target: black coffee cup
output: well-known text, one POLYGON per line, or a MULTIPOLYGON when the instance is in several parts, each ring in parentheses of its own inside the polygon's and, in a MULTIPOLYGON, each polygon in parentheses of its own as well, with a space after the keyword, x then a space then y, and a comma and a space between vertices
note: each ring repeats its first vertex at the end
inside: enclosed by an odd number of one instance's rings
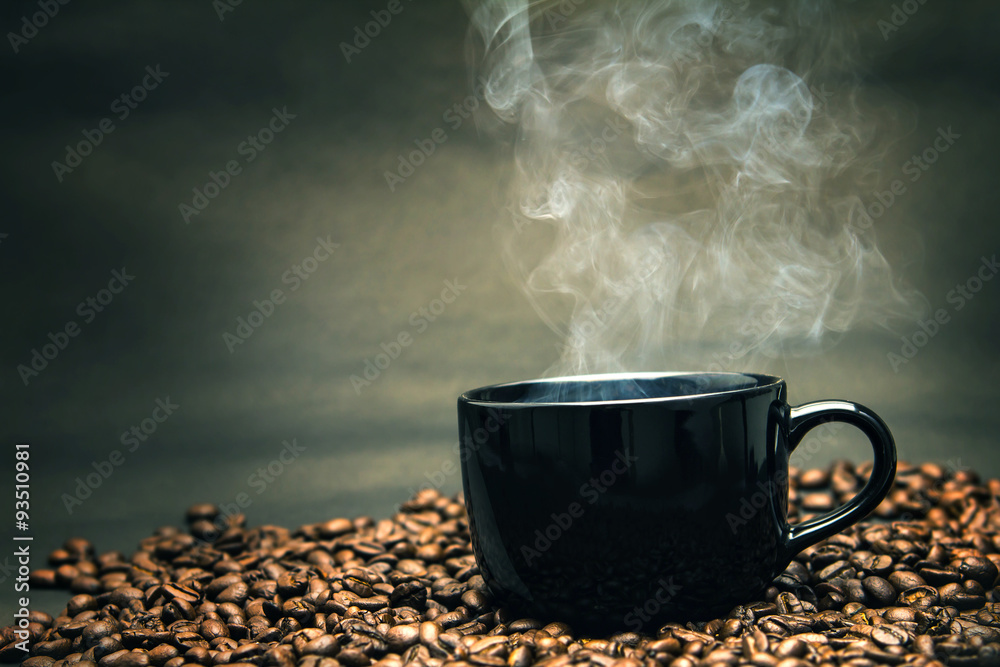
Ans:
POLYGON ((756 599, 800 551, 864 518, 886 496, 895 474, 896 448, 888 428, 874 412, 854 402, 828 400, 790 408, 783 379, 765 375, 730 373, 640 373, 556 378, 491 386, 469 391, 458 399, 462 475, 473 546, 482 576, 498 600, 530 616, 572 622, 577 628, 648 628, 666 620, 692 620, 726 614, 735 605, 756 599), (867 484, 847 505, 795 526, 788 525, 788 457, 810 429, 830 421, 846 422, 866 433, 874 450, 874 464, 867 484))

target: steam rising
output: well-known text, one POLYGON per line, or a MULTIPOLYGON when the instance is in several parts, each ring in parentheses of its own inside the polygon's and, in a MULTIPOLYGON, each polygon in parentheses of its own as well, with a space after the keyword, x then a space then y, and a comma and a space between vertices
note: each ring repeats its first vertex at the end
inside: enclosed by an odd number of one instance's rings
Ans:
POLYGON ((860 104, 852 38, 825 4, 812 0, 768 7, 741 1, 528 2, 524 0, 482 0, 467 7, 481 43, 476 65, 487 82, 485 99, 502 126, 510 126, 516 164, 513 181, 514 225, 502 233, 507 260, 542 319, 565 339, 552 374, 655 370, 755 370, 763 357, 814 351, 852 326, 912 317, 922 304, 917 294, 898 290, 859 195, 869 193, 887 128, 877 126, 860 104))

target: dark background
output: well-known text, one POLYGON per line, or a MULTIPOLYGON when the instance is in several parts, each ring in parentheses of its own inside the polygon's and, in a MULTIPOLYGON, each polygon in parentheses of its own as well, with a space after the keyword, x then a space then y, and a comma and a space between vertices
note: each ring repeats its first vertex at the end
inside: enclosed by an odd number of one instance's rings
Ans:
MULTIPOLYGON (((491 230, 505 215, 499 187, 511 158, 468 119, 455 129, 444 114, 471 94, 465 51, 467 17, 457 2, 403 2, 403 10, 348 64, 340 48, 385 2, 242 2, 220 20, 210 0, 170 2, 143 0, 67 4, 15 54, 5 38, 2 53, 0 270, 5 311, 0 333, 0 442, 6 443, 0 489, 13 488, 13 443, 30 441, 32 567, 72 534, 91 538, 99 550, 130 550, 159 525, 181 523, 185 507, 197 501, 232 503, 245 492, 249 522, 295 526, 339 515, 388 515, 414 489, 433 483, 452 493, 460 488, 460 477, 439 472, 455 455, 455 396, 473 386, 538 376, 555 360, 557 338, 541 323, 505 270, 491 230), (448 139, 393 193, 383 174, 439 127, 448 139), (288 299, 231 354, 222 337, 276 288, 288 299), (187 225, 177 208, 234 158, 243 170, 187 225), (59 183, 50 164, 110 116, 116 128, 59 183), (356 392, 349 379, 403 331, 415 338, 372 384, 356 392), (26 387, 17 370, 72 320, 82 329, 26 387), (123 267, 136 279, 88 324, 76 308, 123 267), (249 164, 237 147, 283 107, 296 118, 249 164), (119 441, 123 433, 152 415, 157 399, 168 399, 180 407, 132 452, 119 441), (315 249, 318 236, 340 245, 295 292, 281 276, 315 249), (110 106, 158 65, 169 75, 122 121, 110 106), (64 499, 117 448, 125 461, 70 512, 64 499), (439 297, 447 279, 466 287, 424 330, 409 317, 439 297), (291 438, 305 450, 262 485, 253 473, 275 460, 291 438)), ((900 338, 879 331, 856 331, 821 357, 778 361, 771 370, 787 377, 792 402, 847 397, 875 408, 891 424, 903 459, 932 460, 997 476, 998 281, 990 282, 959 312, 945 298, 1000 249, 997 175, 1000 11, 991 2, 928 2, 886 36, 877 23, 892 16, 893 2, 840 3, 861 34, 868 88, 913 121, 886 157, 885 182, 901 177, 902 165, 948 127, 962 136, 879 220, 880 237, 899 272, 952 317, 914 358, 894 372, 885 356, 900 349, 900 338)), ((844 429, 798 463, 814 466, 838 457, 867 458, 866 446, 844 429)), ((0 618, 9 618, 15 597, 8 548, 0 546, 0 618)), ((20 30, 22 17, 39 11, 34 2, 4 2, 3 33, 20 30)), ((0 544, 12 545, 13 519, 0 523, 0 544)))

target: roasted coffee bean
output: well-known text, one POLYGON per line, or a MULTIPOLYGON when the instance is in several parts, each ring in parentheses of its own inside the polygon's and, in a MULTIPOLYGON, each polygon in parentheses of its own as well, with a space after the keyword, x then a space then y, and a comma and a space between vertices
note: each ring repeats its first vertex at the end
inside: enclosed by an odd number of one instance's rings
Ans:
POLYGON ((248 592, 248 597, 258 599, 272 601, 278 593, 278 589, 277 582, 272 579, 262 579, 253 582, 250 586, 248 592))
POLYGON ((294 572, 287 572, 279 576, 276 580, 276 592, 285 598, 300 595, 304 593, 309 580, 307 575, 300 571, 294 572))
POLYGON ((854 575, 855 570, 847 560, 839 560, 826 565, 819 573, 819 577, 824 580, 831 580, 839 578, 849 578, 854 575))
POLYGON ((898 591, 903 591, 918 586, 925 585, 926 581, 919 575, 910 571, 903 570, 892 572, 887 578, 889 583, 898 591))
POLYGON ((275 626, 283 636, 291 635, 302 629, 302 624, 296 619, 292 617, 285 617, 278 620, 275 626))
POLYGON ((257 598, 249 601, 244 606, 245 613, 249 616, 263 616, 271 620, 276 620, 282 616, 282 608, 270 600, 257 598))
POLYGON ((361 650, 353 648, 344 648, 337 655, 338 662, 349 667, 366 667, 371 663, 371 659, 361 650))
POLYGON ((31 572, 29 576, 29 583, 32 587, 43 588, 51 588, 57 586, 57 579, 55 570, 49 569, 38 569, 31 572))
POLYGON ((205 585, 203 592, 206 598, 210 599, 214 599, 223 591, 235 584, 244 583, 243 577, 236 573, 230 573, 219 576, 213 579, 205 585))
POLYGON ((439 602, 448 606, 456 605, 460 603, 461 597, 465 591, 466 587, 462 584, 454 580, 438 579, 432 587, 431 595, 439 602))
POLYGON ((104 590, 100 581, 96 578, 90 575, 80 574, 69 583, 69 590, 74 593, 81 594, 97 594, 104 590))
POLYGON ((207 619, 201 623, 199 633, 206 639, 210 641, 218 637, 224 637, 228 636, 228 629, 226 625, 220 621, 215 619, 207 619))
POLYGON ((956 571, 964 578, 974 580, 986 589, 993 587, 996 582, 998 575, 998 568, 988 558, 976 556, 968 556, 960 560, 951 563, 951 567, 956 571))
POLYGON ((870 638, 878 644, 884 647, 901 645, 909 640, 909 635, 903 630, 891 624, 880 624, 872 627, 870 638))
POLYGON ((382 554, 385 553, 385 548, 381 545, 375 542, 362 540, 352 543, 351 547, 354 552, 363 558, 369 559, 382 554))
MULTIPOLYGON (((175 667, 232 664, 286 667, 365 667, 375 661, 382 667, 529 667, 532 663, 555 667, 587 663, 602 667, 650 667, 654 664, 795 666, 807 664, 882 665, 995 664, 1000 643, 1000 588, 996 588, 1000 558, 1000 509, 990 499, 1000 493, 1000 481, 983 482, 941 467, 900 465, 895 487, 875 514, 885 522, 861 522, 803 552, 770 584, 761 599, 735 607, 727 617, 666 624, 655 638, 609 625, 606 636, 582 639, 563 623, 519 618, 492 604, 488 584, 472 556, 462 504, 428 489, 421 492, 390 519, 336 519, 291 531, 273 526, 246 529, 242 515, 216 527, 217 507, 194 507, 188 512, 189 534, 168 526, 157 530, 130 559, 115 551, 96 555, 89 543, 72 541, 52 555, 52 570, 31 572, 30 579, 87 592, 72 598, 57 619, 34 611, 29 618, 32 650, 24 665, 78 665, 175 667), (904 522, 892 513, 909 513, 904 522)), ((792 516, 819 511, 854 495, 872 470, 839 462, 830 469, 792 474, 792 516)), ((0 633, 0 660, 23 658, 12 646, 13 627, 0 633)))
POLYGON ((188 650, 195 647, 208 648, 208 642, 199 634, 195 632, 181 632, 174 635, 172 641, 180 650, 188 650))
POLYGON ((464 612, 456 610, 456 611, 446 613, 441 615, 434 619, 435 621, 441 628, 446 629, 454 628, 467 622, 468 618, 464 612))
POLYGON ((981 607, 985 602, 985 598, 981 595, 972 594, 968 593, 962 585, 957 583, 949 583, 938 588, 941 604, 947 606, 952 606, 960 610, 966 610, 981 607))
POLYGON ((194 618, 196 613, 194 607, 189 603, 183 600, 173 600, 164 606, 162 613, 163 621, 168 624, 178 620, 190 620, 194 618))
POLYGON ((242 605, 247 599, 249 590, 247 585, 241 581, 237 581, 227 587, 216 596, 215 601, 219 603, 232 603, 238 605, 242 605))
POLYGON ((283 616, 293 618, 297 621, 304 624, 308 624, 315 612, 314 606, 309 602, 300 597, 287 599, 281 606, 281 612, 283 616))
POLYGON ((812 489, 823 487, 829 482, 829 471, 821 469, 808 469, 800 473, 797 478, 797 485, 799 488, 812 489))
POLYGON ((868 596, 861 580, 855 579, 847 580, 846 589, 848 601, 867 606, 869 602, 868 596))
POLYGON ((356 606, 363 610, 370 611, 377 611, 389 606, 389 599, 387 595, 374 595, 367 598, 359 598, 355 603, 356 606))
POLYGON ((834 499, 828 493, 810 493, 803 496, 800 502, 803 509, 809 512, 826 512, 832 509, 835 505, 834 499))
POLYGON ((99 606, 93 596, 88 594, 80 594, 72 597, 68 602, 66 607, 67 615, 74 617, 85 611, 96 610, 99 606))
POLYGON ((107 637, 117 632, 117 626, 108 621, 98 620, 90 623, 83 629, 82 635, 85 646, 88 648, 97 644, 102 638, 107 637))
POLYGON ((135 602, 141 605, 145 600, 145 595, 143 591, 137 588, 129 586, 122 586, 115 589, 109 593, 109 601, 113 604, 122 609, 129 608, 131 603, 135 602))
POLYGON ((121 632, 121 641, 123 646, 128 649, 140 648, 157 638, 157 631, 141 627, 128 629, 121 632))
POLYGON ((49 656, 33 656, 22 661, 21 664, 30 667, 51 667, 55 664, 56 660, 49 656))
POLYGON ((391 603, 396 606, 405 606, 412 607, 419 610, 424 608, 427 598, 427 591, 425 586, 418 581, 411 580, 399 584, 395 587, 389 597, 391 603))
POLYGON ((190 524, 203 520, 212 521, 220 514, 218 507, 212 504, 205 503, 191 506, 187 510, 185 515, 186 521, 190 524))
POLYGON ((124 650, 107 656, 100 661, 101 667, 147 667, 150 663, 149 655, 147 651, 139 649, 128 651, 124 650))
POLYGON ((886 606, 892 604, 896 599, 897 595, 896 591, 890 582, 880 577, 872 575, 864 578, 861 582, 868 599, 873 606, 880 607, 886 606))
POLYGON ((441 628, 437 623, 430 621, 421 622, 418 628, 419 641, 426 646, 431 646, 436 645, 438 638, 441 633, 441 628))
POLYGON ((507 637, 501 636, 487 636, 472 642, 468 647, 469 653, 475 655, 481 654, 500 655, 506 656, 509 641, 507 637))
POLYGON ((787 592, 783 592, 776 597, 775 602, 778 612, 782 614, 798 613, 803 610, 802 604, 794 594, 787 592))
POLYGON ((809 558, 810 563, 813 569, 822 568, 839 561, 850 559, 852 555, 849 551, 840 545, 832 544, 823 544, 814 548, 809 558))
POLYGON ((70 639, 62 638, 45 641, 36 642, 32 648, 33 655, 50 656, 57 659, 65 658, 70 652, 72 643, 70 639))
POLYGON ((55 572, 56 583, 67 588, 71 582, 80 575, 79 570, 73 565, 69 564, 65 564, 58 567, 55 572))
POLYGON ((916 609, 928 609, 937 605, 940 599, 938 592, 933 586, 918 586, 906 591, 901 592, 898 599, 899 603, 903 604, 916 609))
POLYGON ((920 568, 919 573, 926 583, 935 586, 943 585, 949 583, 957 583, 961 581, 962 575, 955 571, 949 568, 942 568, 930 566, 920 568))
MULTIPOLYGON (((670 664, 673 667, 697 667, 699 661, 691 658, 687 656, 681 656, 673 660, 670 664)), ((778 664, 776 659, 774 664, 778 664)))
POLYGON ((483 593, 477 590, 467 590, 461 595, 460 600, 461 604, 467 608, 473 613, 477 613, 487 609, 489 602, 489 597, 483 593))
POLYGON ((463 635, 476 635, 485 633, 487 629, 485 625, 477 621, 471 621, 467 623, 453 628, 453 631, 461 633, 463 635))
POLYGON ((200 599, 200 594, 196 591, 189 587, 174 583, 169 583, 162 586, 160 590, 165 597, 169 600, 182 600, 191 603, 197 603, 200 599))
POLYGON ((177 648, 170 644, 164 643, 156 646, 149 650, 148 654, 150 663, 157 666, 161 666, 173 659, 179 656, 179 652, 177 648))
POLYGON ((336 655, 340 649, 339 641, 334 637, 328 634, 324 634, 306 643, 299 652, 303 655, 317 655, 331 657, 336 655))
POLYGON ((797 637, 790 637, 780 642, 774 649, 774 656, 779 659, 790 658, 802 658, 807 654, 809 646, 805 641, 797 637))
POLYGON ((884 553, 873 554, 864 564, 861 570, 866 574, 873 574, 877 576, 887 576, 892 570, 894 564, 894 560, 891 556, 884 553))
POLYGON ((891 623, 904 622, 919 622, 924 619, 924 614, 915 609, 907 607, 889 607, 881 614, 881 618, 891 623))
POLYGON ((544 625, 537 620, 530 618, 522 618, 513 621, 508 624, 508 628, 511 633, 522 633, 534 629, 541 629, 544 625))
POLYGON ((533 659, 533 655, 530 648, 522 645, 513 650, 508 657, 507 663, 508 667, 528 667, 531 663, 533 659))
POLYGON ((545 625, 541 630, 554 637, 571 634, 572 630, 567 624, 560 622, 555 622, 545 625))
MULTIPOLYGON (((460 646, 465 646, 462 642, 462 635, 456 632, 450 631, 442 632, 438 635, 439 643, 450 648, 456 649, 460 646)), ((532 635, 531 639, 527 637, 524 638, 526 642, 533 643, 534 639, 532 635)))
POLYGON ((33 609, 28 612, 28 623, 38 623, 47 628, 52 625, 52 617, 51 615, 37 609, 33 609))
POLYGON ((355 528, 353 523, 350 519, 344 518, 334 518, 318 526, 318 536, 322 539, 331 539, 349 533, 354 532, 355 528))
MULTIPOLYGON (((418 626, 410 624, 392 626, 385 634, 387 643, 390 650, 397 653, 401 653, 422 638, 422 626, 418 626)), ((427 645, 435 644, 436 634, 429 641, 423 642, 427 645)), ((430 627, 437 627, 430 623, 430 627)))
MULTIPOLYGON (((306 628, 284 637, 283 642, 290 642, 295 650, 300 653, 305 645, 312 640, 322 636, 323 632, 315 628, 306 628)), ((349 634, 343 637, 345 643, 350 641, 354 641, 355 638, 349 634)))

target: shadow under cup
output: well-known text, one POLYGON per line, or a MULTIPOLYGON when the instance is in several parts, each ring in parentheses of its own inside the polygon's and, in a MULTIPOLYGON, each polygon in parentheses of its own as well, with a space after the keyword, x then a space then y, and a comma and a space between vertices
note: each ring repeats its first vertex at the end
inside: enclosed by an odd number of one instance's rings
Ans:
POLYGON ((548 379, 486 387, 465 393, 458 400, 463 482, 473 546, 482 575, 499 601, 531 616, 569 622, 578 627, 639 630, 667 620, 689 620, 720 615, 758 596, 801 550, 865 517, 887 493, 895 472, 895 447, 886 424, 867 408, 847 401, 824 401, 796 407, 787 406, 785 383, 778 377, 737 373, 637 374, 548 379), (865 488, 846 505, 801 525, 787 525, 788 456, 809 429, 831 420, 851 423, 868 435, 875 453, 873 471, 865 488))

